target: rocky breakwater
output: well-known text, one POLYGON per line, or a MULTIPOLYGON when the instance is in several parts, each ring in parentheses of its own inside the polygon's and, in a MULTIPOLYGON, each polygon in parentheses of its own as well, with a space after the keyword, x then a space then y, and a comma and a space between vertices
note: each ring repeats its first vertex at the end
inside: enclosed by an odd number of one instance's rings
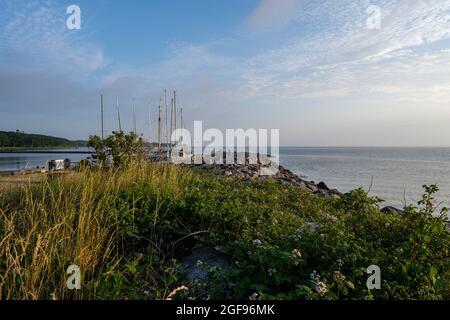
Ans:
MULTIPOLYGON (((330 189, 325 182, 320 182, 316 184, 314 181, 309 181, 302 179, 294 173, 280 165, 276 171, 271 175, 264 174, 270 169, 270 165, 261 163, 259 155, 256 155, 257 163, 249 161, 250 157, 256 157, 246 152, 244 157, 245 161, 241 164, 236 164, 239 155, 235 153, 234 157, 235 163, 233 164, 208 164, 204 163, 195 167, 212 170, 218 177, 229 177, 237 180, 244 181, 272 180, 281 185, 289 185, 312 193, 316 195, 323 196, 340 197, 344 194, 335 189, 330 189)), ((391 206, 387 206, 380 209, 385 214, 403 215, 403 210, 391 206)), ((448 231, 450 232, 450 221, 444 223, 448 231)), ((224 160, 226 156, 224 152, 224 160)))
POLYGON ((322 196, 328 196, 339 197, 343 194, 335 189, 330 189, 324 182, 316 183, 313 181, 302 180, 299 176, 282 166, 278 166, 277 170, 274 170, 272 174, 266 174, 272 170, 270 165, 258 163, 250 163, 248 160, 249 158, 247 153, 245 163, 241 164, 204 164, 198 165, 195 167, 199 168, 212 170, 217 177, 229 177, 241 181, 272 180, 281 185, 288 185, 322 196))

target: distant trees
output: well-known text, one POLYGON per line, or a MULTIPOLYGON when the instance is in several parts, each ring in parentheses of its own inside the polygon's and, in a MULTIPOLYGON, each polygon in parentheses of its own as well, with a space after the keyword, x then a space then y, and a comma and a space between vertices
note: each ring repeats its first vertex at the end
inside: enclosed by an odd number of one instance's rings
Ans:
POLYGON ((115 166, 125 166, 132 160, 137 159, 141 159, 143 154, 143 139, 133 132, 127 134, 122 131, 113 131, 111 135, 102 140, 99 136, 94 135, 89 137, 88 146, 94 148, 96 151, 99 162, 104 164, 110 154, 115 166))
POLYGON ((13 132, 0 131, 0 148, 24 148, 47 147, 77 147, 86 146, 86 141, 73 141, 66 139, 62 138, 43 135, 33 134, 28 134, 17 130, 13 132))

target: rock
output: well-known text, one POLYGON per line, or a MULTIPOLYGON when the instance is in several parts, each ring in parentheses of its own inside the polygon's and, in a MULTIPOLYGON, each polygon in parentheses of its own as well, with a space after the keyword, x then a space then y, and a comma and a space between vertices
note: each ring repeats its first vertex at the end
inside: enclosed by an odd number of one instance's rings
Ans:
POLYGON ((191 255, 184 257, 181 261, 181 265, 183 269, 187 272, 186 280, 190 282, 198 281, 203 282, 207 281, 210 268, 213 267, 217 267, 224 271, 228 271, 231 267, 227 257, 214 248, 205 247, 201 247, 196 249, 192 251, 191 255))
MULTIPOLYGON (((324 182, 320 182, 317 186, 313 181, 308 181, 304 180, 289 170, 280 165, 277 167, 277 171, 273 171, 272 167, 265 164, 246 161, 244 164, 220 164, 202 165, 201 168, 212 168, 218 177, 224 176, 233 178, 237 180, 247 181, 262 180, 270 179, 281 185, 285 186, 289 185, 315 194, 321 196, 329 196, 337 198, 343 195, 336 189, 330 190, 324 182)), ((244 158, 248 159, 250 155, 246 153, 244 158)), ((235 159, 237 155, 235 152, 235 159)))
POLYGON ((260 175, 258 171, 254 172, 251 178, 253 180, 257 179, 259 176, 260 175))
POLYGON ((327 193, 328 195, 333 197, 336 198, 340 198, 343 194, 336 189, 330 189, 332 190, 328 190, 327 193))
POLYGON ((381 212, 382 212, 386 214, 395 214, 400 216, 404 214, 404 211, 396 208, 392 206, 387 206, 383 208, 382 207, 381 212))
POLYGON ((306 191, 311 192, 311 191, 306 185, 303 181, 293 181, 290 183, 296 187, 300 188, 302 190, 306 191))
POLYGON ((323 182, 320 182, 317 186, 319 189, 326 190, 326 191, 330 190, 327 185, 323 182))
POLYGON ((319 191, 318 187, 313 183, 309 182, 305 182, 306 185, 308 189, 309 189, 313 192, 315 193, 315 192, 319 191))

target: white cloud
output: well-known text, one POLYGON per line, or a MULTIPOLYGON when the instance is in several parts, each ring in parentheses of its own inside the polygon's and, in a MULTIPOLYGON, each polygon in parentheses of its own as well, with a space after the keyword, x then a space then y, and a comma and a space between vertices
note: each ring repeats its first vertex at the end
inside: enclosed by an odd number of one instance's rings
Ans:
MULTIPOLYGON (((136 97, 140 114, 150 101, 156 105, 163 88, 179 88, 180 104, 189 110, 189 120, 203 119, 213 126, 256 126, 261 123, 271 127, 281 126, 289 137, 288 144, 296 144, 297 131, 308 138, 314 135, 316 143, 327 144, 327 139, 334 139, 335 132, 344 132, 346 127, 363 129, 372 124, 378 113, 383 113, 382 121, 391 123, 386 129, 395 134, 395 122, 401 120, 412 123, 425 116, 442 124, 443 115, 448 115, 450 95, 450 50, 443 49, 442 41, 450 40, 450 0, 374 0, 344 1, 328 0, 318 1, 264 0, 246 19, 245 24, 253 30, 260 31, 279 28, 272 36, 283 36, 254 54, 254 35, 237 36, 233 41, 224 40, 198 44, 181 42, 171 45, 165 59, 133 70, 124 65, 114 65, 102 79, 102 92, 110 98, 119 95, 127 106, 136 97), (368 4, 380 5, 382 12, 381 30, 367 30, 366 24, 368 4), (326 116, 327 137, 314 129, 326 116), (310 121, 300 128, 295 117, 300 114, 310 121)), ((82 74, 93 74, 109 63, 100 48, 79 38, 80 33, 65 31, 65 10, 59 10, 53 2, 36 11, 36 3, 30 1, 18 11, 12 1, 0 14, 1 27, 9 32, 0 32, 0 55, 14 54, 14 59, 20 60, 18 53, 25 53, 36 58, 37 63, 45 66, 56 64, 55 71, 60 68, 82 74)), ((405 129, 404 136, 411 140, 415 131, 405 129)), ((347 140, 356 135, 349 130, 343 135, 347 140)), ((369 136, 359 135, 358 143, 368 137, 367 144, 371 144, 369 136)), ((408 140, 388 142, 401 145, 408 140)))
POLYGON ((302 0, 262 0, 258 7, 252 12, 245 22, 246 26, 255 31, 265 31, 278 28, 284 25, 296 17, 299 8, 302 0))
POLYGON ((18 53, 25 58, 21 61, 16 61, 17 67, 28 67, 44 69, 63 70, 66 74, 87 75, 104 67, 110 62, 105 56, 101 48, 83 39, 87 34, 84 28, 88 28, 87 24, 82 24, 82 30, 67 30, 66 25, 66 8, 61 4, 53 0, 41 1, 30 1, 18 0, 16 1, 6 1, 1 5, 0 22, 0 55, 9 61, 14 61, 18 53), (21 62, 27 60, 30 66, 20 66, 21 62))
POLYGON ((367 1, 351 2, 322 1, 320 4, 314 1, 305 4, 305 11, 296 17, 307 28, 309 23, 318 23, 319 31, 300 36, 292 35, 289 44, 260 53, 244 62, 245 67, 242 72, 242 80, 247 86, 250 92, 256 95, 270 95, 287 98, 330 96, 343 96, 357 92, 362 93, 384 92, 389 94, 393 91, 405 93, 432 86, 450 78, 449 72, 443 72, 443 69, 450 69, 449 64, 432 62, 434 74, 430 69, 426 80, 421 83, 417 77, 417 69, 430 64, 431 53, 415 53, 416 49, 424 47, 426 52, 433 52, 436 60, 447 62, 448 55, 447 51, 434 51, 426 46, 438 41, 450 38, 450 0, 432 0, 426 1, 401 0, 399 1, 378 1, 382 11, 382 30, 368 30, 365 26, 367 1))

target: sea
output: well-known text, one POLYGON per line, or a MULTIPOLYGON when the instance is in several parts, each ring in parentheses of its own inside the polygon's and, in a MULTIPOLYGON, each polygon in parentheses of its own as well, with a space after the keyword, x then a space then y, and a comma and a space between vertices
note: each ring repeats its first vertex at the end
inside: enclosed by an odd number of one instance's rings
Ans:
POLYGON ((73 162, 77 162, 81 160, 86 159, 89 154, 86 152, 91 152, 94 150, 87 148, 79 148, 75 149, 56 149, 28 152, 0 152, 0 172, 9 171, 16 171, 24 169, 38 168, 42 166, 47 166, 48 161, 53 160, 58 160, 69 159, 73 162))
POLYGON ((389 205, 401 208, 411 204, 416 205, 423 193, 423 185, 436 184, 440 189, 436 196, 436 202, 442 206, 450 207, 450 148, 386 147, 294 147, 280 149, 280 163, 304 179, 317 182, 324 181, 329 188, 336 189, 344 193, 357 188, 363 188, 372 196, 376 196, 384 200, 384 205, 389 205))
MULTIPOLYGON (((403 207, 404 205, 417 204, 423 193, 422 185, 437 184, 440 190, 436 196, 437 202, 444 206, 450 207, 450 148, 384 147, 281 147, 280 152, 280 164, 297 174, 303 179, 316 182, 324 181, 330 188, 345 192, 358 188, 368 191, 370 195, 379 197, 384 200, 383 205, 391 205, 397 207, 403 207)), ((42 153, 0 153, 0 171, 16 170, 46 165, 48 160, 69 158, 72 162, 87 158, 87 154, 77 153, 71 153, 66 148, 62 154, 54 153, 50 154, 42 153)), ((87 149, 77 149, 73 151, 87 151, 87 149)))

